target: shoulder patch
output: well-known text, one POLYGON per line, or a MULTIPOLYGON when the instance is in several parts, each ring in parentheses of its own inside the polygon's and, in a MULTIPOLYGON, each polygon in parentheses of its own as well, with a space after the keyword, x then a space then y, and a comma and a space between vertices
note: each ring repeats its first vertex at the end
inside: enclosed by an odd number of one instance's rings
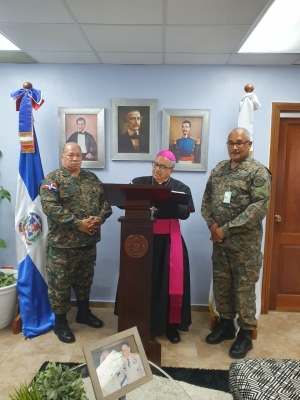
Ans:
POLYGON ((261 177, 262 176, 258 176, 254 178, 253 182, 254 186, 259 187, 261 187, 265 182, 265 178, 261 177))
POLYGON ((55 183, 47 182, 46 182, 44 186, 43 187, 43 188, 52 192, 58 191, 57 190, 57 185, 55 183))

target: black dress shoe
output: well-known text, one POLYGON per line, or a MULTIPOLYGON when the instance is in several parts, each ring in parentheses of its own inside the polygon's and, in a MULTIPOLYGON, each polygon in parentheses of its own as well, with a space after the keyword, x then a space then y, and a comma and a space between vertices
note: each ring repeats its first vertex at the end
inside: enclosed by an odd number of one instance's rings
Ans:
POLYGON ((101 328, 103 325, 103 321, 98 318, 90 312, 85 314, 78 312, 76 319, 76 322, 80 324, 85 324, 91 327, 96 328, 101 328))
POLYGON ((209 344, 218 344, 225 340, 230 340, 235 338, 235 330, 233 320, 229 319, 221 318, 219 322, 215 327, 212 333, 208 334, 206 338, 206 342, 209 344))
POLYGON ((54 329, 54 333, 57 335, 59 340, 64 343, 71 343, 75 342, 75 337, 67 324, 58 324, 60 325, 55 325, 54 329))
POLYGON ((176 344, 180 342, 180 335, 177 329, 173 327, 168 326, 166 329, 166 335, 168 339, 171 343, 176 344))
POLYGON ((252 349, 253 347, 251 335, 251 331, 250 330, 246 330, 240 329, 236 340, 233 344, 229 351, 230 358, 231 357, 235 359, 239 359, 243 358, 247 355, 248 351, 252 349))

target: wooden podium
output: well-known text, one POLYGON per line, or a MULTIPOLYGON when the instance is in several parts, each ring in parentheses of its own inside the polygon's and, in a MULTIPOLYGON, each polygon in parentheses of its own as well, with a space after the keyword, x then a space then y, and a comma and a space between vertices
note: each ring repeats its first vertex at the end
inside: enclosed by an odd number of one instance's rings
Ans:
POLYGON ((156 220, 150 217, 150 208, 153 206, 158 206, 171 198, 171 186, 153 185, 111 184, 103 184, 107 199, 110 205, 125 208, 125 216, 119 218, 121 225, 120 260, 120 267, 118 293, 118 332, 137 326, 148 359, 158 365, 161 365, 161 345, 154 340, 150 340, 151 291, 152 254, 153 250, 153 224, 156 220))

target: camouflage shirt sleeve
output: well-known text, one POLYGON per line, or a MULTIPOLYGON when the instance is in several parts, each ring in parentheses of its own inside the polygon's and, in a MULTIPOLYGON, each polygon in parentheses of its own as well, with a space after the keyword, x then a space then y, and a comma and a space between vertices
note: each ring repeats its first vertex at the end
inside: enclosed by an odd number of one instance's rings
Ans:
POLYGON ((271 179, 271 175, 269 171, 264 167, 260 167, 255 173, 252 178, 250 188, 250 194, 252 202, 244 211, 231 221, 222 226, 225 236, 229 236, 242 228, 247 229, 251 229, 255 226, 261 222, 267 213, 269 205, 270 195, 271 179))
POLYGON ((108 203, 101 181, 100 182, 100 187, 101 185, 100 193, 100 197, 99 202, 101 209, 99 215, 102 218, 103 222, 104 223, 107 218, 111 216, 112 212, 112 208, 111 207, 108 203))
POLYGON ((209 227, 215 223, 216 223, 215 219, 213 218, 212 203, 212 179, 213 169, 210 174, 210 176, 207 182, 205 191, 203 196, 201 210, 201 214, 204 219, 209 227))

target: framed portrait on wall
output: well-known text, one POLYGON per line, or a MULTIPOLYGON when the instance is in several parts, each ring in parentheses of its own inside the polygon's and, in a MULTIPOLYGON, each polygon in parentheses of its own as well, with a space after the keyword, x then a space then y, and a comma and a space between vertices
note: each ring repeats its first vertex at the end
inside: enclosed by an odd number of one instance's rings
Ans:
POLYGON ((156 153, 157 125, 157 100, 153 99, 111 99, 111 156, 112 160, 145 161, 152 161, 155 157, 156 153))
POLYGON ((109 400, 114 400, 121 397, 152 379, 152 374, 137 328, 133 328, 126 330, 87 346, 83 347, 83 350, 96 399, 100 400, 104 399, 109 400))
POLYGON ((175 171, 207 171, 208 148, 210 115, 210 110, 179 109, 163 109, 162 146, 164 149, 168 149, 173 152, 176 158, 176 164, 175 171))
POLYGON ((61 106, 58 110, 59 132, 59 140, 60 154, 62 153, 63 147, 67 142, 75 142, 81 147, 82 153, 82 168, 105 168, 105 146, 104 123, 104 108, 63 108, 61 106))

